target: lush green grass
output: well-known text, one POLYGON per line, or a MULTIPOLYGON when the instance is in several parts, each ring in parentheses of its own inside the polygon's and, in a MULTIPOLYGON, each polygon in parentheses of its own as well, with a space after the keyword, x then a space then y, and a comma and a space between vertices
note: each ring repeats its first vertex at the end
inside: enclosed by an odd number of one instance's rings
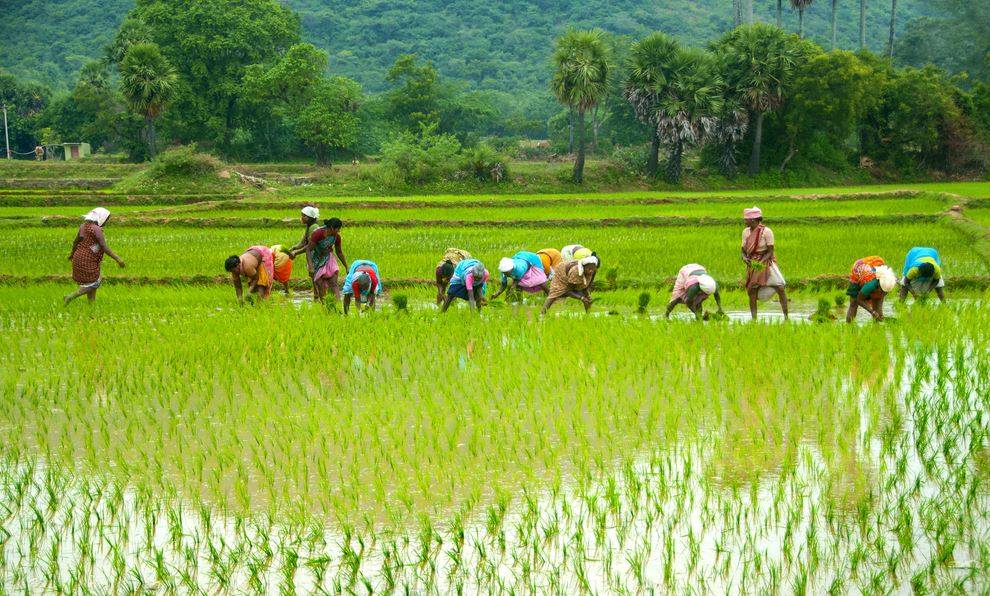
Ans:
POLYGON ((990 208, 979 208, 975 209, 967 209, 965 212, 965 216, 985 227, 990 228, 990 208))
MULTIPOLYGON (((672 277, 683 263, 699 262, 710 268, 718 278, 737 279, 742 273, 739 250, 742 226, 711 225, 702 227, 648 228, 613 228, 571 227, 566 229, 511 227, 507 228, 446 226, 426 228, 355 228, 344 231, 344 254, 350 259, 365 258, 377 261, 385 278, 429 278, 445 247, 454 245, 470 251, 494 269, 499 258, 521 251, 579 243, 596 249, 607 267, 619 267, 620 278, 646 282, 672 277)), ((938 247, 949 275, 988 275, 988 264, 972 250, 970 238, 940 224, 903 223, 836 226, 795 224, 774 226, 780 263, 786 277, 805 278, 826 274, 846 274, 855 259, 874 253, 886 257, 898 268, 907 250, 918 244, 938 247)), ((104 266, 104 274, 158 277, 223 274, 222 261, 227 255, 238 254, 252 244, 296 243, 302 235, 301 229, 240 228, 115 228, 111 224, 106 230, 109 243, 126 261, 129 269, 120 270, 109 260, 104 266)), ((70 228, 14 228, 0 238, 0 274, 36 276, 69 272, 67 256, 75 230, 70 228)), ((300 263, 293 276, 304 277, 306 268, 300 263)))
MULTIPOLYGON (((415 207, 403 209, 388 208, 378 209, 367 207, 357 208, 339 207, 332 203, 323 207, 320 214, 323 218, 334 216, 343 220, 382 221, 441 220, 454 221, 519 221, 566 219, 595 219, 641 217, 691 217, 740 218, 743 208, 751 206, 752 202, 740 201, 684 202, 664 204, 571 205, 555 202, 551 205, 515 207, 509 202, 503 207, 457 207, 454 201, 450 207, 415 207)), ((846 216, 863 215, 930 214, 945 210, 944 200, 933 196, 901 199, 835 201, 831 200, 813 200, 773 201, 766 211, 768 217, 846 216)), ((264 208, 260 209, 219 209, 202 210, 186 208, 177 209, 150 215, 164 217, 229 218, 298 218, 298 210, 264 208)))

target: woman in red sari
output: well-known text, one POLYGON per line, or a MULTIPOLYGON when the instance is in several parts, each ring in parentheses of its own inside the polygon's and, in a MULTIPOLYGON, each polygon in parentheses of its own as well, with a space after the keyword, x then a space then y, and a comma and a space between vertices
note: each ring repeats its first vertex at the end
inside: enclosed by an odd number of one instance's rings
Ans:
POLYGON ((107 222, 111 214, 106 208, 95 208, 84 216, 84 221, 79 229, 68 258, 72 263, 72 278, 80 286, 75 292, 64 297, 64 304, 68 305, 72 300, 85 294, 90 302, 95 301, 96 292, 102 283, 101 270, 101 265, 104 254, 109 255, 121 268, 125 267, 124 261, 110 249, 106 242, 102 228, 107 222))
POLYGON ((742 236, 741 258, 747 267, 745 286, 748 293, 751 316, 755 320, 757 316, 757 300, 766 300, 776 294, 779 298, 784 318, 788 320, 788 304, 785 289, 786 284, 776 260, 773 231, 763 224, 762 211, 756 206, 744 210, 745 227, 742 236))

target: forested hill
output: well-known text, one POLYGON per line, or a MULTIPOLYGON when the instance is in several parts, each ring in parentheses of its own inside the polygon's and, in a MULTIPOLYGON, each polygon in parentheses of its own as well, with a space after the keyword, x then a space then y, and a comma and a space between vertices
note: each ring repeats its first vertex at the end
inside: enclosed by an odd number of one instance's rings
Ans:
MULTIPOLYGON (((616 34, 636 37, 660 29, 693 43, 705 42, 731 27, 731 0, 502 0, 493 3, 474 0, 285 0, 300 15, 305 38, 331 53, 331 70, 357 79, 370 91, 380 90, 386 71, 400 53, 416 53, 435 62, 442 74, 488 89, 527 94, 546 85, 552 38, 570 25, 583 28, 599 27, 616 34)), ((87 60, 99 57, 134 0, 5 0, 0 26, 0 67, 18 76, 63 90, 72 84, 79 69, 87 60)), ((839 0, 839 46, 854 49, 858 44, 859 0, 839 0)), ((828 48, 831 1, 817 0, 805 14, 806 31, 810 37, 828 48)), ((881 50, 886 42, 890 0, 869 0, 868 22, 870 47, 881 50)), ((924 12, 925 0, 899 0, 898 21, 903 24, 924 12)), ((757 19, 775 21, 776 0, 754 0, 757 19)), ((797 30, 797 12, 784 0, 784 25, 797 30)))

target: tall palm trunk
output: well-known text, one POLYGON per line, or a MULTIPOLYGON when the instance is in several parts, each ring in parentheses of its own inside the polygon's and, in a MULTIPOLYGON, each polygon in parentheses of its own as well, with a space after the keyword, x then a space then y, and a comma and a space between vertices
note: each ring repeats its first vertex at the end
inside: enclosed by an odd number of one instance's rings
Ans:
POLYGON ((804 10, 802 7, 799 11, 799 38, 803 38, 804 30, 804 10))
POLYGON ((573 181, 576 183, 583 183, 583 173, 585 161, 585 110, 579 107, 577 122, 577 154, 574 165, 573 174, 573 181))
POLYGON ((749 175, 754 175, 760 172, 760 157, 762 141, 764 113, 760 110, 756 116, 756 120, 753 145, 748 171, 749 175))
POLYGON ((733 0, 732 4, 733 20, 733 28, 740 26, 741 22, 741 17, 742 13, 741 4, 742 0, 733 0))
POLYGON ((861 51, 866 49, 866 0, 860 0, 860 22, 859 27, 860 47, 861 51))
POLYGON ((145 119, 146 123, 149 154, 150 158, 154 159, 157 153, 156 140, 156 133, 154 125, 154 118, 151 116, 146 116, 145 119))
POLYGON ((667 182, 677 185, 680 181, 682 169, 683 141, 679 140, 674 143, 667 166, 666 178, 667 182))
POLYGON ((744 14, 746 24, 753 24, 754 20, 754 0, 745 0, 745 9, 744 14))
POLYGON ((574 113, 573 108, 570 108, 568 116, 569 139, 568 146, 568 154, 574 153, 574 113))
POLYGON ((891 10, 889 30, 888 49, 888 57, 893 58, 896 26, 896 20, 897 0, 891 0, 891 10))
POLYGON ((646 166, 646 171, 649 177, 655 176, 658 168, 658 159, 660 144, 660 138, 655 129, 654 131, 649 154, 646 166))
POLYGON ((832 0, 831 5, 831 49, 835 49, 837 45, 837 8, 838 0, 832 0))
POLYGON ((778 28, 782 27, 782 8, 783 0, 777 0, 776 19, 776 24, 778 28))

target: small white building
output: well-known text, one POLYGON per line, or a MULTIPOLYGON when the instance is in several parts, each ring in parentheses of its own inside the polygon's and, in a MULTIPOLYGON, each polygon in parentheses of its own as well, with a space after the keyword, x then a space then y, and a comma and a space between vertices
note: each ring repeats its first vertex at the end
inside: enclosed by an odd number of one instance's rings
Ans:
POLYGON ((64 159, 68 161, 71 160, 77 160, 83 157, 89 156, 91 153, 91 147, 89 143, 61 143, 64 151, 64 159))

